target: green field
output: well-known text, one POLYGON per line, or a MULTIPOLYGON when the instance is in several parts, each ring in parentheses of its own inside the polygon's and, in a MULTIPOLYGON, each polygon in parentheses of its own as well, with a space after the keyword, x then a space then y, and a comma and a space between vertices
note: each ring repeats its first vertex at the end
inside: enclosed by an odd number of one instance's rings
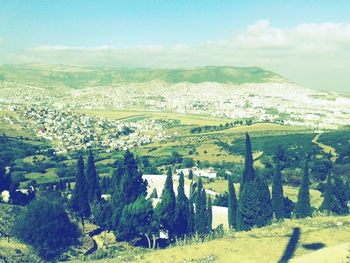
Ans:
MULTIPOLYGON (((216 192, 222 194, 229 191, 228 190, 227 185, 227 181, 225 180, 220 179, 213 182, 204 183, 205 188, 216 192)), ((323 198, 318 190, 310 189, 310 192, 311 206, 315 208, 319 208, 323 200, 323 198)), ((284 188, 284 195, 291 199, 294 202, 296 202, 299 189, 298 187, 294 187, 285 185, 283 188, 284 188)), ((238 194, 239 191, 239 184, 235 184, 235 189, 238 194)), ((271 188, 270 186, 270 190, 271 192, 271 188)))
POLYGON ((245 133, 249 132, 252 137, 252 140, 255 152, 255 157, 259 156, 265 151, 269 154, 271 154, 270 142, 263 145, 263 140, 271 136, 280 142, 286 144, 291 141, 295 144, 299 143, 301 148, 307 141, 307 146, 316 147, 312 142, 313 136, 309 130, 298 127, 283 126, 275 124, 264 123, 248 126, 244 126, 232 128, 228 130, 197 134, 189 134, 185 128, 179 126, 178 132, 169 139, 163 142, 154 143, 142 146, 135 151, 139 154, 144 155, 161 156, 168 155, 174 150, 187 157, 191 157, 196 160, 213 162, 229 162, 242 163, 243 159, 243 152, 242 150, 245 133), (230 145, 235 140, 239 141, 234 146, 235 152, 229 151, 221 147, 220 143, 230 145), (294 141, 292 140, 297 137, 303 140, 294 141))
POLYGON ((146 119, 163 119, 178 120, 184 125, 217 125, 224 124, 233 120, 224 118, 216 118, 211 116, 205 115, 184 114, 171 112, 158 112, 146 111, 124 110, 107 111, 99 110, 79 110, 76 112, 82 113, 93 116, 101 117, 118 120, 127 121, 136 121, 146 119))

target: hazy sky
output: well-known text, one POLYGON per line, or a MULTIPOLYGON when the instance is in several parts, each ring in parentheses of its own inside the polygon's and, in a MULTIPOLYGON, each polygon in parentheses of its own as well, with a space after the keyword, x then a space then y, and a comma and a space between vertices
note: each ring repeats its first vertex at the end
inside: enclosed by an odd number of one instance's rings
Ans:
POLYGON ((274 1, 196 0, 78 0, 0 0, 0 64, 17 63, 55 63, 88 66, 137 67, 188 67, 209 65, 258 66, 272 70, 306 87, 328 90, 350 91, 350 0, 313 1, 309 0, 291 1, 278 0, 274 1))

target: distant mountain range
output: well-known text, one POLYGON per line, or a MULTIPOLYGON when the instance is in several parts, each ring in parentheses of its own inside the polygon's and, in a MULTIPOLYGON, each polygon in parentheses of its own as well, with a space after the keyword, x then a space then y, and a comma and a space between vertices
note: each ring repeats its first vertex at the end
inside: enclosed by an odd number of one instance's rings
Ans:
POLYGON ((102 86, 120 83, 164 82, 170 84, 174 84, 183 82, 196 83, 211 82, 229 84, 260 83, 273 83, 290 82, 277 74, 258 67, 241 67, 213 66, 185 69, 124 69, 102 68, 83 68, 55 65, 2 65, 0 68, 0 80, 13 81, 18 83, 32 85, 45 88, 60 87, 64 87, 77 89, 96 86, 102 86))

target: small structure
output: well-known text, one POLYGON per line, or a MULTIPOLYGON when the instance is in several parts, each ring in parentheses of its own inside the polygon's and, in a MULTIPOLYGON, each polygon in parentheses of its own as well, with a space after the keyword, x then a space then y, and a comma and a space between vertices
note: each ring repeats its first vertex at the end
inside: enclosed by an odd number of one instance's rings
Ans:
POLYGON ((194 175, 198 177, 205 177, 210 179, 215 178, 217 177, 217 173, 215 172, 214 168, 210 167, 205 169, 200 169, 197 167, 193 167, 191 168, 177 169, 176 172, 178 176, 181 172, 185 175, 183 176, 188 176, 191 170, 192 170, 193 174, 194 175))
POLYGON ((0 196, 1 196, 2 201, 5 203, 9 203, 10 199, 10 195, 9 191, 6 190, 2 192, 0 196))

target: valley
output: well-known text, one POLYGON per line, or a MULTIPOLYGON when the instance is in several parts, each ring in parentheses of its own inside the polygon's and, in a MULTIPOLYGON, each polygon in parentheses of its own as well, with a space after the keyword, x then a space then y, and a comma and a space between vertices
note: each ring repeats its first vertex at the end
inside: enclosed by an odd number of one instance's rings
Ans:
MULTIPOLYGON (((349 187, 350 138, 349 134, 350 100, 340 95, 305 89, 272 72, 257 68, 211 67, 182 70, 124 70, 73 68, 62 66, 27 65, 23 66, 0 66, 0 158, 5 164, 5 173, 10 176, 16 191, 26 195, 34 189, 35 195, 43 197, 58 193, 70 216, 85 233, 81 236, 79 245, 72 245, 61 257, 73 262, 78 260, 112 262, 117 258, 133 262, 230 262, 234 260, 246 262, 277 262, 288 242, 292 230, 299 227, 303 233, 295 253, 295 262, 312 252, 307 244, 322 243, 322 247, 314 249, 328 255, 334 246, 341 246, 341 261, 345 254, 343 246, 349 240, 347 215, 324 214, 320 209, 324 201, 325 189, 330 172, 342 180, 345 187, 349 187), (193 236, 187 239, 170 242, 165 250, 148 250, 146 245, 133 246, 120 240, 115 227, 97 221, 96 209, 104 209, 91 203, 91 212, 94 216, 86 219, 86 225, 82 225, 69 207, 69 200, 76 194, 77 178, 77 164, 82 157, 92 153, 102 199, 100 206, 114 204, 116 175, 125 159, 126 152, 132 154, 137 168, 147 182, 147 198, 156 212, 162 200, 169 172, 173 173, 172 183, 177 197, 182 168, 200 171, 190 179, 187 173, 183 184, 185 197, 197 203, 192 194, 200 179, 207 200, 212 202, 211 231, 204 237, 193 236), (281 161, 285 208, 288 214, 283 222, 272 218, 270 223, 247 232, 232 230, 228 217, 228 179, 232 180, 238 198, 247 158, 247 133, 252 139, 252 163, 257 177, 266 180, 269 194, 273 192, 273 182, 276 171, 276 158, 281 161), (298 202, 306 158, 310 166, 310 206, 312 218, 296 219, 293 210, 298 202), (197 175, 208 171, 216 175, 211 178, 197 175), (255 250, 247 256, 247 245, 255 250), (272 247, 273 251, 267 255, 263 252, 272 247)), ((1 257, 17 253, 13 247, 20 246, 19 258, 24 258, 31 253, 31 248, 19 242, 12 235, 9 244, 0 236, 0 249, 7 251, 1 257)), ((0 206, 27 206, 30 201, 9 199, 10 204, 0 204, 0 206)), ((34 254, 29 260, 35 261, 38 255, 34 254)), ((108 210, 97 210, 100 216, 108 210)))

